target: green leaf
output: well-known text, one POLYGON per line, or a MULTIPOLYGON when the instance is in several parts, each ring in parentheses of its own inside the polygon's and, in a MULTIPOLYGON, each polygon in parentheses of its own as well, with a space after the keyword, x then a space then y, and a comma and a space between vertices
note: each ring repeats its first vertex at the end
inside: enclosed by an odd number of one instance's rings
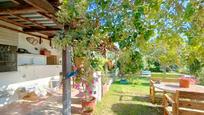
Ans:
POLYGON ((146 41, 150 39, 150 38, 153 33, 153 31, 152 30, 148 30, 144 33, 144 37, 146 41))
POLYGON ((143 7, 139 7, 138 10, 138 11, 140 14, 144 14, 144 8, 143 7))
POLYGON ((184 19, 188 19, 187 20, 194 14, 195 10, 191 3, 188 3, 188 4, 185 10, 184 19))

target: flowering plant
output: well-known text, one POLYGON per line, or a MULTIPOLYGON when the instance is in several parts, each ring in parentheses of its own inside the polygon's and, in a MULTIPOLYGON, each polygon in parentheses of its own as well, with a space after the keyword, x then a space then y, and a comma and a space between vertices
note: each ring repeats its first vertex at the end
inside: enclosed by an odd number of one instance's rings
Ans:
POLYGON ((78 79, 76 83, 74 85, 74 89, 75 87, 78 91, 79 89, 79 92, 83 92, 83 97, 88 100, 89 98, 89 96, 90 98, 92 94, 92 90, 94 86, 94 82, 93 71, 89 64, 90 63, 87 58, 86 60, 82 66, 78 68, 78 73, 76 79, 78 79))
POLYGON ((85 80, 81 80, 83 81, 80 83, 75 83, 73 87, 78 90, 80 91, 78 92, 83 92, 83 97, 87 100, 91 99, 88 97, 91 97, 92 93, 92 87, 94 83, 92 84, 87 83, 85 80), (81 83, 83 86, 84 87, 81 87, 81 83))

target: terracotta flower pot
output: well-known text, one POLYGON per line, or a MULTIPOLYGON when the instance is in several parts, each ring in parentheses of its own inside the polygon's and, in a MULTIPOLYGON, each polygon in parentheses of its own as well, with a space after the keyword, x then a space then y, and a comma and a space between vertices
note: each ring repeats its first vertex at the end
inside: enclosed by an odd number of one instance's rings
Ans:
POLYGON ((89 110, 84 110, 82 111, 82 115, 92 115, 93 113, 93 109, 89 110))
POLYGON ((180 79, 179 81, 180 87, 185 88, 189 88, 190 87, 190 83, 189 79, 180 79))
POLYGON ((84 98, 83 97, 81 104, 82 102, 82 109, 86 107, 90 107, 94 109, 95 108, 96 98, 92 96, 91 95, 91 99, 89 100, 88 100, 84 98))
POLYGON ((41 55, 50 56, 51 54, 51 52, 49 50, 45 49, 41 49, 40 52, 41 55))

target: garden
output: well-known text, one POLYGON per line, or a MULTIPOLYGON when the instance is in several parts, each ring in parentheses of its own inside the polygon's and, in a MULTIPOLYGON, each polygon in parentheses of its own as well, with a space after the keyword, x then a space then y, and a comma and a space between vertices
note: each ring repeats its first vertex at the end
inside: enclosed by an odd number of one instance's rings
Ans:
MULTIPOLYGON (((173 0, 150 0, 146 1, 140 0, 112 0, 100 1, 96 0, 84 1, 79 0, 75 1, 69 0, 64 0, 57 15, 58 21, 64 25, 64 29, 57 34, 53 40, 55 47, 60 48, 64 51, 70 52, 64 55, 71 59, 62 61, 65 63, 69 63, 69 73, 64 73, 64 84, 68 83, 69 78, 73 78, 77 89, 81 88, 84 95, 82 106, 84 115, 92 114, 93 110, 96 115, 107 114, 107 115, 116 114, 120 115, 129 114, 133 114, 144 115, 148 114, 157 115, 162 113, 162 109, 154 105, 149 102, 149 78, 137 77, 135 76, 140 76, 142 70, 147 70, 152 72, 152 77, 163 78, 178 78, 185 74, 189 75, 197 80, 199 84, 204 85, 204 57, 203 14, 203 2, 200 0, 195 1, 185 0, 171 1, 173 0), (97 77, 93 76, 101 76, 104 91, 110 89, 104 96, 95 108, 93 102, 96 99, 92 96, 93 92, 94 82, 96 82, 97 77), (111 78, 113 82, 111 86, 110 82, 111 78)), ((67 93, 63 91, 64 95, 67 93)))
POLYGON ((146 78, 135 78, 136 82, 136 84, 131 82, 132 83, 124 84, 126 85, 120 83, 119 81, 114 82, 111 86, 110 91, 103 97, 102 101, 97 104, 95 113, 93 114, 98 115, 106 114, 111 115, 135 115, 133 114, 142 115, 158 115, 162 114, 162 108, 158 106, 156 106, 150 103, 149 98, 149 80, 146 78))

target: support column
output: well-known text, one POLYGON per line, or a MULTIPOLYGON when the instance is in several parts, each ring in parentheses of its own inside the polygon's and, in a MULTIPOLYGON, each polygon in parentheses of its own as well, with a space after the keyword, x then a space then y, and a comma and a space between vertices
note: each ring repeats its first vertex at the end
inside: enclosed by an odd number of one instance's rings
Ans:
POLYGON ((65 78, 67 73, 71 72, 72 68, 71 55, 71 48, 70 46, 68 47, 64 49, 63 48, 62 55, 63 53, 62 59, 63 57, 62 61, 63 65, 62 70, 63 68, 63 79, 64 79, 63 82, 63 101, 62 99, 63 103, 62 101, 63 105, 63 115, 71 115, 71 78, 65 79, 64 78, 65 78))

